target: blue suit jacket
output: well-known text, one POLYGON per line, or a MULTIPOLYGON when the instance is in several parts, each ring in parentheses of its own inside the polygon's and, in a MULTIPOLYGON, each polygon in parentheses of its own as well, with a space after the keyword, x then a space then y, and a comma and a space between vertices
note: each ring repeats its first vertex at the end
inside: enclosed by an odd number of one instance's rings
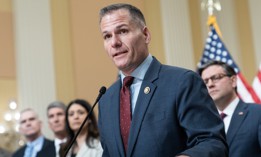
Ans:
MULTIPOLYGON (((191 71, 180 68, 162 65, 154 58, 143 80, 132 119, 128 144, 127 157, 172 157, 180 153, 189 155, 193 157, 225 157, 228 153, 227 146, 225 140, 224 126, 219 116, 216 108, 202 80, 198 75, 191 71), (146 87, 150 87, 150 92, 146 95, 144 91, 146 87)), ((99 106, 99 127, 101 135, 101 142, 104 150, 103 157, 121 157, 125 156, 120 132, 119 117, 119 95, 122 81, 118 80, 108 89, 106 93, 100 101, 99 106)))
POLYGON ((232 157, 261 157, 261 105, 245 103, 242 101, 240 101, 236 108, 234 112, 228 129, 227 136, 227 142, 229 146, 229 156, 232 157))

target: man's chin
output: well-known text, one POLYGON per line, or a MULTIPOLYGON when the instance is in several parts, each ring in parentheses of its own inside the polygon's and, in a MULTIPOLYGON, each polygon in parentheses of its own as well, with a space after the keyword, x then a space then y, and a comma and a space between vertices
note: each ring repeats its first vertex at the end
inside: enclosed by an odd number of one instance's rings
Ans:
POLYGON ((29 139, 35 138, 39 135, 38 134, 33 132, 34 133, 29 133, 24 136, 29 139))
POLYGON ((56 134, 60 134, 64 132, 65 132, 62 128, 61 130, 58 130, 52 131, 56 134))

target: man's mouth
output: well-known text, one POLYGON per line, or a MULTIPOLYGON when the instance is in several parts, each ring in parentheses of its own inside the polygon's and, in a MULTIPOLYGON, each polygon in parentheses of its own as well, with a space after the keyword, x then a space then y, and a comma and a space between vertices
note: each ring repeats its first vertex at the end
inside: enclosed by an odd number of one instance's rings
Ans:
POLYGON ((127 51, 120 51, 122 52, 118 52, 113 55, 113 57, 116 57, 121 55, 127 53, 127 51))

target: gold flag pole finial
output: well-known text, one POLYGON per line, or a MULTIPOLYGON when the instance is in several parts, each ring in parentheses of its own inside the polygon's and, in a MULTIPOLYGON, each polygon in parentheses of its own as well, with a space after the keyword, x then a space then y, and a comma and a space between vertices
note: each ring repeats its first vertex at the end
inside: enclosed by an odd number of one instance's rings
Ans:
POLYGON ((214 11, 214 10, 221 11, 221 5, 219 1, 220 0, 204 0, 201 2, 201 6, 202 10, 207 9, 208 11, 208 20, 207 25, 209 26, 213 25, 219 36, 222 37, 222 35, 216 21, 216 17, 213 15, 214 11))

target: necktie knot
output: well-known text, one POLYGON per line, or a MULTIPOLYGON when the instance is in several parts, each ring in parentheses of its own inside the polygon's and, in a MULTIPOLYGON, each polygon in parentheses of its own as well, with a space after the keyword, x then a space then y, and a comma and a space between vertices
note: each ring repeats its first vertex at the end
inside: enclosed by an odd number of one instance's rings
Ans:
POLYGON ((221 119, 223 120, 223 119, 228 115, 222 112, 220 114, 221 119))
POLYGON ((123 86, 129 87, 132 83, 134 79, 134 77, 130 76, 128 76, 124 78, 123 82, 123 86))

